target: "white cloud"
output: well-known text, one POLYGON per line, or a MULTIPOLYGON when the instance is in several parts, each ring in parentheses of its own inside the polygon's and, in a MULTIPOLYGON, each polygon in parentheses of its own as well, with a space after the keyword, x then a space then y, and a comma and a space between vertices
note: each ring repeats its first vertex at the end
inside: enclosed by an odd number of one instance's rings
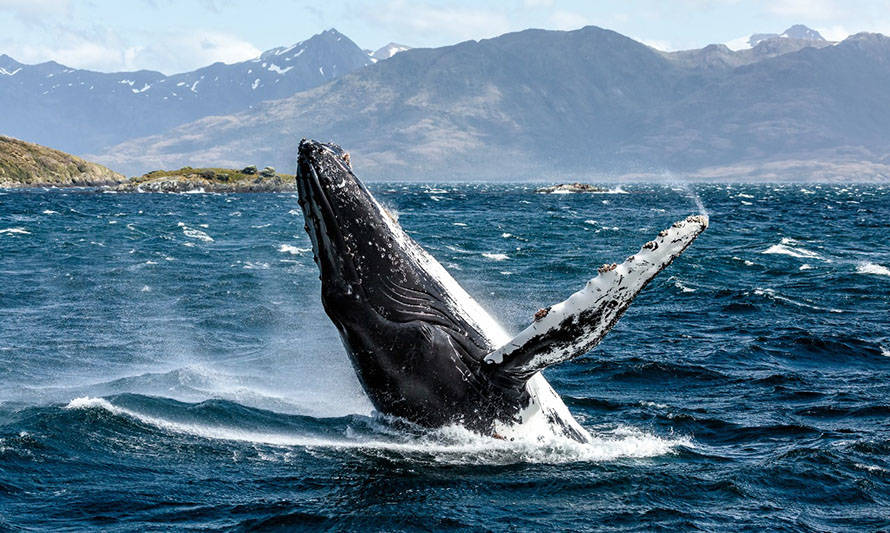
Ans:
POLYGON ((841 25, 834 25, 836 26, 815 29, 828 41, 842 41, 852 33, 841 25))
POLYGON ((168 74, 191 70, 219 61, 230 63, 257 57, 261 51, 250 43, 219 32, 203 30, 184 32, 171 31, 165 34, 121 35, 112 30, 95 28, 84 30, 72 30, 58 27, 53 29, 54 40, 39 45, 24 43, 19 40, 0 40, 0 48, 14 58, 25 63, 36 63, 53 60, 70 67, 108 72, 141 69, 159 70, 168 74))
POLYGON ((161 37, 155 42, 140 48, 133 62, 166 65, 165 70, 169 73, 186 71, 216 62, 232 63, 253 58, 260 54, 261 50, 249 42, 238 39, 227 33, 204 30, 183 33, 175 32, 161 37))
POLYGON ((578 13, 561 10, 557 10, 550 15, 549 20, 549 26, 554 29, 565 30, 572 30, 580 28, 590 24, 591 23, 587 17, 578 13))
POLYGON ((640 39, 639 42, 657 50, 668 52, 674 50, 674 49, 670 43, 666 41, 660 40, 640 39))
POLYGON ((370 6, 361 14, 364 18, 385 32, 394 35, 399 35, 402 42, 421 43, 429 43, 432 36, 439 42, 444 35, 448 37, 444 40, 454 41, 492 37, 511 30, 510 20, 504 12, 479 8, 467 8, 455 6, 443 7, 427 2, 407 2, 403 0, 390 0, 370 6))
POLYGON ((0 12, 6 12, 11 14, 23 22, 30 24, 39 24, 44 22, 49 18, 63 17, 70 14, 71 4, 70 0, 0 0, 0 12))
POLYGON ((769 12, 777 15, 798 17, 812 19, 829 19, 836 18, 843 13, 841 7, 835 0, 774 0, 767 3, 767 8, 769 12))

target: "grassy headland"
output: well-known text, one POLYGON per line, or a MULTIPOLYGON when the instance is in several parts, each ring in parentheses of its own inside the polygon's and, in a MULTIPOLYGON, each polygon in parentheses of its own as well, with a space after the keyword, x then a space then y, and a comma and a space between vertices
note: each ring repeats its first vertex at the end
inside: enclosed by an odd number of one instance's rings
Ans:
POLYGON ((126 181, 126 177, 105 167, 66 153, 43 146, 0 135, 0 187, 30 187, 53 186, 57 187, 114 185, 126 181))

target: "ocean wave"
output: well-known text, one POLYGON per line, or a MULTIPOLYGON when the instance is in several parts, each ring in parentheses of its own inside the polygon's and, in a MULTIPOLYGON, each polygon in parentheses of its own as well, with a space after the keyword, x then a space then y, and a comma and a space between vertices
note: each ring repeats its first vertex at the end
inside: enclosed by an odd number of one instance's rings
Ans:
POLYGON ((482 253, 482 256, 489 259, 497 261, 501 261, 509 259, 509 256, 505 254, 501 253, 482 253))
POLYGON ((797 258, 806 259, 815 259, 824 260, 822 256, 815 252, 806 249, 799 245, 799 243, 793 239, 787 238, 782 238, 779 244, 773 245, 760 253, 765 254, 774 254, 785 255, 797 258))
POLYGON ((594 191, 590 194, 630 194, 626 191, 620 186, 616 187, 611 189, 599 191, 594 191))
POLYGON ((0 234, 18 234, 27 235, 31 233, 24 228, 20 227, 12 227, 10 228, 0 229, 0 234))
POLYGON ((674 276, 671 276, 668 281, 672 281, 674 286, 682 292, 685 293, 689 293, 696 292, 696 289, 689 287, 682 283, 679 279, 674 276))
POLYGON ((792 305, 797 307, 820 311, 835 313, 843 313, 844 311, 840 309, 821 307, 805 301, 801 301, 790 298, 777 293, 774 289, 768 288, 755 288, 754 294, 758 296, 765 296, 772 300, 792 305))
MULTIPOLYGON (((86 396, 73 399, 64 408, 70 410, 98 409, 119 417, 125 417, 170 433, 185 434, 206 439, 231 441, 288 448, 329 449, 335 451, 349 450, 372 455, 385 454, 412 461, 425 460, 438 464, 467 465, 505 465, 522 463, 551 464, 610 461, 627 458, 647 458, 676 453, 680 447, 694 447, 688 437, 665 438, 643 432, 635 428, 622 426, 594 435, 590 442, 584 443, 561 437, 505 440, 481 435, 458 425, 452 425, 428 431, 397 419, 378 418, 367 420, 363 427, 359 424, 342 424, 333 428, 323 420, 317 421, 326 431, 317 433, 280 429, 265 431, 253 426, 249 428, 193 420, 178 420, 156 412, 150 413, 114 404, 107 399, 86 396)), ((190 413, 199 412, 203 404, 188 408, 190 413)), ((275 416, 269 412, 264 417, 275 416)))
POLYGON ((279 247, 279 252, 283 253, 287 253, 293 255, 301 255, 311 251, 311 248, 301 248, 286 244, 281 244, 279 247))
POLYGON ((178 222, 178 227, 182 228, 183 234, 188 237, 204 241, 205 242, 212 242, 215 240, 206 233, 200 230, 192 228, 181 222, 178 222))
POLYGON ((882 265, 874 263, 868 262, 858 264, 856 272, 862 274, 870 274, 877 275, 890 276, 890 269, 882 265))

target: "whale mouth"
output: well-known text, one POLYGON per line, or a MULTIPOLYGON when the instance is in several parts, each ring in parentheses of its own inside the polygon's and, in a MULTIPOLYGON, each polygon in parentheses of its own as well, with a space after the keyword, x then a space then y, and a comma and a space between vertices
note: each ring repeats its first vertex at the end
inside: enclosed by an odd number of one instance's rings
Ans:
MULTIPOLYGON (((345 237, 338 221, 342 218, 339 213, 334 190, 342 187, 342 182, 335 185, 330 168, 342 156, 330 146, 304 139, 300 144, 296 179, 300 206, 303 211, 306 223, 305 228, 312 243, 315 260, 322 272, 322 279, 355 279, 354 269, 345 252, 347 247, 345 237)), ((344 175, 341 180, 349 179, 344 175)))

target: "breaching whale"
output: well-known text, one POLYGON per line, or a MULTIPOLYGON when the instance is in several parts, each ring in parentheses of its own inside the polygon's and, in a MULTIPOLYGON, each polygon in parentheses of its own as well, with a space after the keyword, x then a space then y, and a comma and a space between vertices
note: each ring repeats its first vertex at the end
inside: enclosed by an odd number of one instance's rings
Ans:
POLYGON ((648 282, 682 253, 709 224, 705 216, 692 216, 671 226, 622 263, 602 266, 597 275, 565 301, 539 311, 527 328, 511 338, 432 256, 405 233, 396 220, 354 175, 348 154, 338 146, 303 139, 299 146, 297 177, 299 201, 320 273, 322 306, 338 330, 360 382, 377 411, 431 428, 457 423, 477 432, 503 438, 565 436, 584 443, 590 438, 540 372, 546 368, 584 354, 598 344, 648 282))

